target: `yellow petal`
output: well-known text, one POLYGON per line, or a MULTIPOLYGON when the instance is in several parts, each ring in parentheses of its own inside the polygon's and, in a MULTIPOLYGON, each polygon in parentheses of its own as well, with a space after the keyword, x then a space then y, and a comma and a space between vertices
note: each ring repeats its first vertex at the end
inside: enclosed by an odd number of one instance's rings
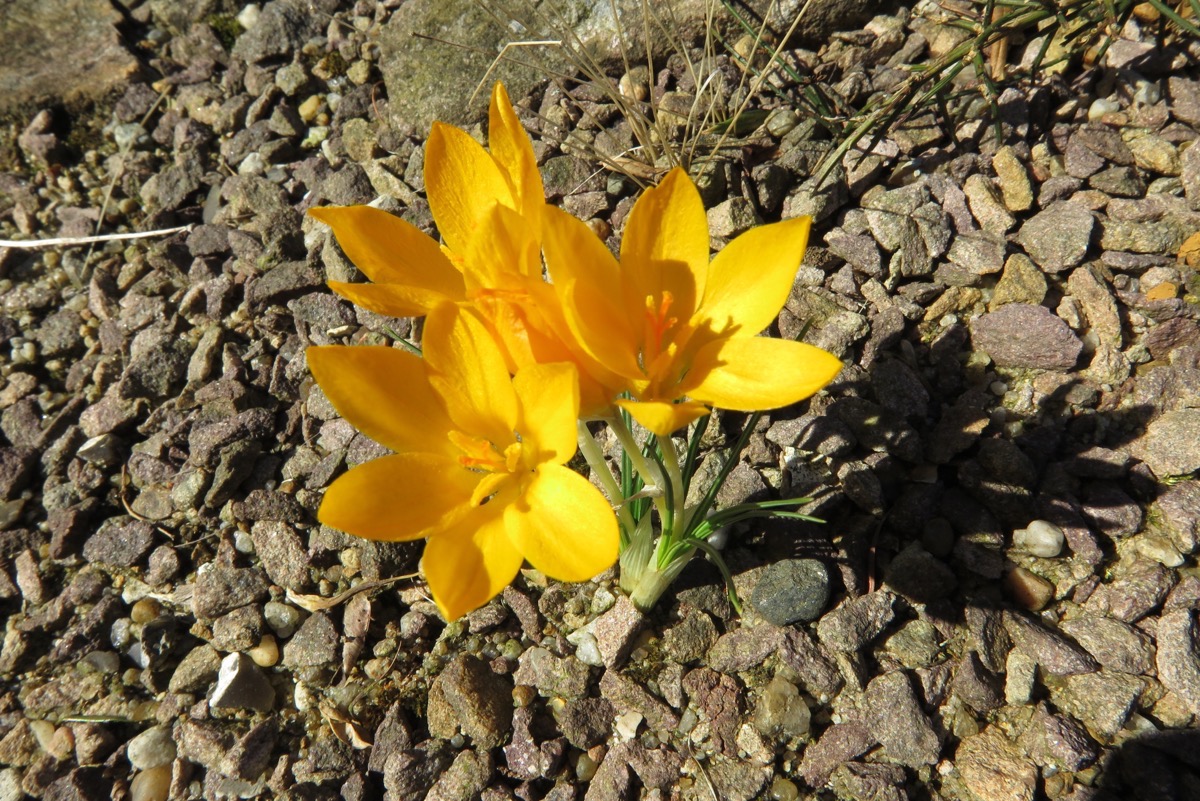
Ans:
POLYGON ((584 223, 557 208, 547 207, 544 219, 543 242, 548 270, 561 299, 565 318, 572 333, 586 353, 612 372, 629 377, 640 376, 637 357, 640 348, 634 322, 640 323, 644 310, 644 299, 639 299, 636 309, 623 306, 620 268, 606 246, 584 223))
POLYGON ((431 387, 424 360, 412 353, 381 346, 332 346, 308 347, 305 356, 315 379, 338 412, 365 435, 393 450, 449 454, 454 453, 446 435, 451 426, 450 419, 440 398, 431 387))
POLYGON ((525 217, 505 205, 493 204, 482 216, 474 235, 460 252, 466 285, 475 292, 514 291, 528 290, 528 285, 544 285, 540 244, 533 229, 525 217))
POLYGON ((805 251, 811 222, 808 216, 753 228, 733 240, 715 257, 708 274, 708 281, 698 317, 711 321, 711 327, 720 332, 735 330, 743 337, 750 337, 762 331, 773 321, 788 298, 805 251))
POLYGON ((523 561, 523 557, 506 532, 504 513, 505 504, 490 502, 476 509, 455 524, 429 538, 422 559, 423 569, 435 602, 445 619, 453 620, 487 603, 514 579, 523 561))
POLYGON ((430 381, 457 427, 466 433, 483 437, 500 446, 512 442, 517 421, 517 401, 504 356, 478 312, 468 307, 446 304, 435 309, 427 318, 423 341, 423 356, 431 371, 430 381))
POLYGON ((328 486, 318 512, 318 519, 324 524, 357 536, 381 541, 407 541, 427 536, 469 512, 471 495, 480 476, 464 469, 454 458, 427 454, 395 454, 372 460, 350 470, 328 486))
POLYGON ((702 403, 685 401, 680 403, 653 401, 644 402, 625 400, 618 400, 617 405, 626 410, 640 425, 658 436, 668 436, 699 418, 708 414, 710 410, 702 403))
POLYGON ((565 467, 549 464, 540 466, 519 499, 509 504, 505 512, 505 523, 511 539, 530 564, 551 578, 567 581, 582 581, 592 578, 612 565, 617 557, 619 534, 614 513, 607 500, 587 479, 565 467))
POLYGON ((842 369, 842 362, 825 350, 803 343, 764 337, 732 337, 711 343, 698 351, 686 384, 687 395, 716 407, 744 411, 756 411, 783 407, 811 396, 835 378, 842 369))
POLYGON ((452 302, 456 299, 421 287, 385 283, 375 284, 349 283, 329 281, 328 285, 334 292, 358 306, 383 315, 395 317, 411 317, 424 316, 441 303, 452 302))
POLYGON ((517 210, 531 222, 535 223, 545 202, 543 185, 530 139, 520 123, 504 86, 498 81, 493 88, 489 113, 489 150, 509 180, 512 193, 517 202, 517 210))
POLYGON ((311 216, 331 226, 336 239, 348 258, 372 281, 378 283, 395 283, 422 288, 432 293, 456 300, 463 298, 463 278, 441 251, 437 242, 406 221, 387 212, 368 206, 359 206, 313 208, 308 212, 311 216))
POLYGON ((426 145, 424 174, 428 201, 439 230, 450 249, 462 253, 487 212, 497 203, 517 208, 509 184, 493 157, 465 132, 451 126, 435 122, 426 145))
POLYGON ((625 302, 630 310, 637 309, 637 319, 641 319, 647 297, 652 297, 656 307, 665 290, 674 298, 672 308, 684 323, 689 320, 704 292, 709 263, 709 234, 706 214, 699 193, 684 170, 677 168, 670 171, 659 185, 646 191, 635 204, 623 237, 621 249, 621 266, 626 292, 625 302))
POLYGON ((563 464, 574 455, 577 445, 577 420, 580 402, 578 374, 574 366, 566 363, 527 366, 518 371, 512 382, 520 403, 521 415, 518 427, 524 446, 534 459, 563 464))

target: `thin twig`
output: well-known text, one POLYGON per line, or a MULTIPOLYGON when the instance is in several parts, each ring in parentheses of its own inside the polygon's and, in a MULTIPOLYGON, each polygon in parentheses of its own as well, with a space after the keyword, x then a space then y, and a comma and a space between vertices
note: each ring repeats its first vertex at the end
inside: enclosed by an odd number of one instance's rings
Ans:
POLYGON ((8 240, 0 239, 0 247, 9 248, 31 250, 56 247, 71 247, 103 242, 131 240, 171 235, 192 230, 194 226, 190 224, 184 226, 140 232, 78 237, 64 237, 36 240, 8 240))

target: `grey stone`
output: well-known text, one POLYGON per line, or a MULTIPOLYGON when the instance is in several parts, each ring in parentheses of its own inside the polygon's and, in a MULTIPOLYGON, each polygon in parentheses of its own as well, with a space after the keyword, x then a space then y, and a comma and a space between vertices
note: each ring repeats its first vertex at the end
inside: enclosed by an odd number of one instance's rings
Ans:
POLYGON ((1185 481, 1176 484, 1165 491, 1156 502, 1157 515, 1152 514, 1151 518, 1166 535, 1181 553, 1189 554, 1195 551, 1200 543, 1200 481, 1185 481))
POLYGON ((145 730, 131 739, 126 745, 126 757, 134 768, 142 770, 169 764, 175 759, 177 751, 170 728, 165 726, 156 726, 145 730))
POLYGON ((320 611, 313 614, 303 622, 283 648, 282 661, 284 665, 292 667, 316 667, 332 665, 338 663, 340 638, 328 613, 320 611))
POLYGON ((824 564, 814 559, 790 559, 771 564, 763 572, 752 594, 751 602, 762 617, 774 625, 783 626, 798 622, 810 622, 819 618, 829 601, 830 591, 829 574, 824 564))
POLYGON ((383 768, 383 784, 389 795, 400 801, 423 801, 439 775, 443 772, 450 761, 449 756, 439 744, 429 741, 413 749, 393 752, 387 759, 383 768))
POLYGON ((953 679, 954 694, 963 702, 978 713, 985 713, 1003 705, 1004 701, 1003 686, 999 676, 983 666, 979 657, 975 652, 969 652, 960 658, 954 670, 953 679))
POLYGON ((1051 699, 1057 708, 1075 718, 1085 725, 1092 736, 1102 743, 1108 743, 1122 730, 1137 707, 1137 702, 1144 689, 1143 678, 1115 671, 1102 670, 1094 673, 1067 676, 1060 687, 1053 688, 1051 699))
POLYGON ((1121 198, 1139 198, 1145 195, 1146 189, 1145 185, 1137 171, 1131 167, 1110 167, 1092 175, 1088 181, 1090 187, 1112 197, 1121 198))
POLYGON ((1027 170, 1011 146, 1006 145, 999 148, 993 156, 992 165, 997 175, 1005 206, 1009 212, 1028 210, 1033 204, 1033 190, 1027 170))
POLYGON ((131 567, 139 563, 153 546, 155 531, 152 524, 126 516, 118 516, 106 519, 92 536, 84 543, 83 552, 84 558, 91 562, 121 567, 131 567))
POLYGON ((1091 484, 1087 487, 1081 509, 1084 516, 1095 530, 1115 540, 1126 537, 1140 530, 1143 517, 1142 507, 1128 495, 1118 483, 1099 481, 1091 484))
POLYGON ((260 606, 255 603, 234 610, 216 619, 212 627, 212 644, 220 650, 229 652, 246 650, 258 644, 262 637, 265 624, 260 606))
POLYGON ((1098 756, 1098 749, 1081 724, 1073 718, 1066 715, 1049 713, 1044 707, 1039 707, 1026 736, 1028 752, 1039 765, 1052 767, 1061 771, 1079 771, 1092 764, 1098 756))
POLYGON ((265 4, 254 25, 239 36, 233 47, 233 55, 251 63, 260 62, 271 58, 289 56, 300 49, 308 39, 320 32, 320 17, 311 13, 308 7, 300 0, 273 0, 265 4))
POLYGON ((1130 452, 1145 463, 1159 477, 1186 475, 1200 469, 1200 409, 1179 409, 1164 413, 1148 425, 1145 433, 1130 445, 1130 452))
POLYGON ((873 735, 883 747, 883 752, 890 760, 915 769, 938 762, 941 742, 928 717, 921 708, 910 679, 904 671, 893 671, 872 679, 865 690, 866 720, 873 735))
POLYGON ((272 582, 292 591, 302 591, 309 583, 309 558, 300 537, 292 526, 286 523, 260 519, 251 526, 251 536, 264 570, 272 582))
POLYGON ((830 650, 853 653, 864 647, 883 631, 894 618, 893 600, 889 593, 879 591, 853 599, 848 599, 819 620, 817 634, 822 644, 830 650))
POLYGON ((194 614, 200 619, 214 619, 239 607, 266 600, 268 596, 268 584, 260 572, 250 568, 235 568, 212 565, 197 572, 192 604, 194 614))
POLYGON ((221 657, 211 645, 202 644, 191 650, 180 662, 169 681, 169 690, 173 693, 190 693, 203 694, 216 679, 221 663, 221 657))
POLYGON ((914 603, 929 603, 948 596, 958 586, 957 578, 949 566, 914 542, 895 556, 887 566, 884 579, 887 586, 893 591, 914 603))
POLYGON ((7 44, 0 57, 0 114, 8 114, 34 101, 60 100, 71 106, 100 100, 125 85, 138 69, 138 59, 124 45, 118 30, 123 20, 117 9, 103 0, 12 0, 0 16, 0 36, 7 44))
POLYGON ((602 658, 606 667, 616 667, 625 661, 633 647, 636 637, 645 623, 645 617, 626 596, 620 595, 615 605, 593 622, 592 629, 602 658))
POLYGON ((1163 614, 1159 619, 1156 627, 1157 639, 1157 651, 1156 662, 1158 677, 1162 684, 1181 698, 1194 715, 1200 713, 1200 640, 1196 620, 1196 609, 1180 609, 1163 614))
POLYGON ((1119 131, 1106 125, 1090 123, 1081 126, 1073 133, 1071 138, 1108 162, 1124 166, 1132 165, 1134 161, 1133 155, 1129 148, 1123 140, 1119 131))
POLYGON ((1092 212, 1080 204, 1061 200, 1045 208, 1024 223, 1016 234, 1016 240, 1035 263, 1046 272, 1056 273, 1078 265, 1083 259, 1089 248, 1095 221, 1092 212))
POLYGON ((753 627, 743 626, 722 634, 710 650, 707 657, 707 664, 717 670, 727 673, 735 673, 747 670, 763 663, 769 655, 779 649, 781 633, 779 629, 772 626, 759 626, 753 627))
POLYGON ((512 680, 492 672, 483 660, 471 655, 459 655, 435 679, 430 688, 427 715, 429 730, 433 736, 448 739, 460 731, 480 749, 490 749, 499 746, 511 726, 512 714, 512 680))
POLYGON ((1010 303, 973 320, 971 324, 972 342, 977 349, 986 352, 998 366, 1066 371, 1074 367, 1084 345, 1063 321, 1044 307, 1021 303, 1010 303))
POLYGON ((222 661, 218 674, 216 686, 210 699, 210 705, 215 708, 236 708, 268 711, 273 708, 275 699, 274 689, 261 670, 247 655, 239 653, 231 653, 222 661))
POLYGON ((524 651, 519 658, 519 665, 513 676, 515 684, 533 686, 544 696, 571 699, 584 698, 587 694, 590 672, 588 666, 571 656, 557 657, 544 648, 534 646, 524 651))
POLYGON ((493 760, 487 752, 464 750, 459 753, 446 771, 437 779, 425 797, 427 801, 468 801, 479 797, 490 784, 494 769, 493 760))
POLYGON ((689 608, 681 621, 663 631, 662 642, 664 652, 675 662, 684 665, 699 661, 717 639, 717 631, 711 617, 703 611, 689 608))
POLYGON ((962 740, 955 753, 954 761, 964 786, 979 801, 1033 801, 1038 784, 1038 774, 1036 766, 995 726, 987 726, 979 733, 962 740))
POLYGON ((566 700, 563 704, 551 707, 559 730, 572 746, 581 750, 586 750, 602 742, 611 732, 617 714, 613 704, 605 698, 579 698, 566 700))
POLYGON ((1087 652, 1061 635, 1038 624, 1032 619, 1015 612, 1006 612, 1003 619, 1006 630, 1012 640, 1014 649, 1033 658, 1046 673, 1061 676, 1093 672, 1098 669, 1098 665, 1087 652))
POLYGON ((823 787, 832 773, 839 765, 854 759, 870 750, 878 742, 868 725, 857 722, 847 722, 833 724, 823 731, 818 740, 805 749, 799 772, 810 787, 823 787))
POLYGON ((1154 648, 1152 639, 1141 630, 1116 619, 1086 615, 1062 621, 1060 628, 1084 647, 1103 668, 1138 675, 1147 674, 1153 666, 1154 648))
POLYGON ((1166 598, 1176 580, 1174 572, 1157 563, 1146 560, 1138 560, 1120 566, 1110 582, 1097 587, 1085 603, 1085 607, 1090 613, 1102 616, 1107 615, 1131 624, 1139 621, 1160 605, 1166 598))

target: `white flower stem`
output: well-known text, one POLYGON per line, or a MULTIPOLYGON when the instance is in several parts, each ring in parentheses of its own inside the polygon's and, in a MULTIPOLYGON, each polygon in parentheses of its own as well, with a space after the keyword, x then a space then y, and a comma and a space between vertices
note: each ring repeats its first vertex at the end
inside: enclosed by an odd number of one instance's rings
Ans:
POLYGON ((579 450, 587 463, 608 494, 624 530, 632 535, 634 525, 631 514, 625 505, 621 490, 598 444, 584 421, 580 420, 577 424, 577 434, 579 450))
POLYGON ((654 486, 659 492, 654 495, 654 503, 661 520, 668 520, 665 500, 662 494, 664 479, 656 465, 645 459, 633 434, 619 414, 605 420, 618 438, 624 450, 628 455, 635 469, 641 476, 647 487, 654 486))

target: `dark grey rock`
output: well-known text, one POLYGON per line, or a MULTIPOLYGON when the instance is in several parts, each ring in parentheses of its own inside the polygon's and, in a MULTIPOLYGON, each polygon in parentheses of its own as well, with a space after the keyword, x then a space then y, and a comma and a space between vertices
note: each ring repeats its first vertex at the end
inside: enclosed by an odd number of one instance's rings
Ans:
POLYGON ((173 693, 186 693, 203 694, 217 678, 221 663, 221 657, 213 647, 206 644, 202 644, 192 649, 180 662, 169 681, 169 690, 173 693))
POLYGON ((494 769, 493 760, 487 752, 466 750, 459 752, 449 767, 435 782, 425 797, 427 801, 467 801, 480 797, 481 793, 490 785, 494 769))
POLYGON ((210 699, 210 706, 217 708, 235 708, 268 711, 274 707, 275 691, 260 668, 245 654, 231 653, 222 661, 218 674, 216 686, 210 699))
POLYGON ((107 518, 92 536, 84 543, 83 552, 84 558, 91 562, 121 567, 131 567, 139 563, 150 550, 154 543, 155 533, 154 527, 150 523, 125 516, 107 518))
POLYGON ((998 366, 1064 371, 1073 368, 1084 345, 1063 320, 1044 307, 1021 303, 1010 303, 971 321, 971 336, 974 347, 987 353, 998 366))
POLYGON ((852 653, 864 647, 883 631, 894 618, 893 599, 890 593, 879 591, 852 599, 848 599, 823 617, 817 624, 817 634, 822 644, 831 650, 852 653))
POLYGON ((1084 605, 1090 613, 1100 616, 1109 616, 1128 623, 1136 623, 1162 604, 1176 581, 1175 572, 1152 560, 1137 560, 1116 571, 1111 582, 1098 586, 1084 605))
POLYGON ((483 661, 471 655, 461 655, 453 660, 434 681, 430 688, 427 716, 429 731, 433 736, 448 739, 461 730, 478 748, 491 749, 500 744, 510 728, 512 717, 512 680, 493 673, 483 661))
POLYGON ((300 0, 271 0, 263 8, 255 24, 239 36, 233 47, 232 55, 252 64, 278 57, 289 56, 300 49, 310 37, 314 36, 321 30, 320 17, 311 13, 310 9, 300 0))
POLYGON ((974 652, 968 652, 958 662, 953 673, 953 685, 954 693, 960 700, 978 713, 985 713, 1004 705, 1003 682, 1000 676, 984 667, 978 655, 974 652))
POLYGON ((264 632, 265 624, 261 607, 257 604, 250 604, 234 610, 216 619, 212 626, 212 644, 220 650, 228 652, 244 651, 258 644, 264 632))
POLYGON ((700 714, 700 718, 709 725, 711 742, 714 748, 731 756, 737 756, 736 736, 744 713, 744 698, 736 680, 732 677, 702 666, 688 672, 683 678, 683 687, 692 703, 700 714))
POLYGON ((1153 640, 1141 630, 1119 620, 1088 615, 1062 621, 1060 628, 1085 648, 1104 668, 1137 675, 1148 674, 1152 668, 1154 657, 1153 640))
POLYGON ((625 661, 633 647, 637 636, 645 623, 645 617, 626 596, 620 595, 615 605, 592 623, 592 631, 605 666, 610 668, 618 666, 625 661))
POLYGON ((810 788, 819 788, 824 786, 835 769, 840 765, 862 755, 876 745, 878 741, 868 725, 856 722, 846 722, 833 724, 821 734, 818 740, 805 749, 799 771, 810 788))
POLYGON ((192 604, 194 613, 200 619, 214 619, 235 609, 249 604, 265 601, 268 596, 268 584, 260 571, 249 568, 235 568, 212 565, 198 571, 192 604))
POLYGON ((1185 475, 1200 469, 1200 409, 1179 409, 1164 413, 1149 424, 1145 433, 1130 445, 1131 452, 1138 458, 1145 462, 1158 477, 1185 475))
POLYGON ((1046 272, 1057 273, 1080 264, 1088 250, 1095 222, 1092 212, 1082 205, 1067 201, 1061 201, 1048 206, 1024 223, 1016 235, 1017 241, 1034 262, 1046 272))
POLYGON ((383 784, 388 793, 399 801, 423 801, 437 778, 450 762, 450 757, 439 744, 430 741, 413 749, 393 752, 387 759, 383 768, 383 784))
POLYGON ((581 750, 586 750, 600 743, 611 733, 617 713, 613 704, 605 698, 582 698, 569 700, 562 705, 552 707, 558 729, 572 746, 581 750))
POLYGON ((866 722, 873 736, 883 746, 883 752, 890 760, 915 769, 938 762, 941 742, 928 717, 921 708, 910 679, 904 671, 895 671, 874 677, 865 690, 866 722))
POLYGON ((1183 554, 1189 554, 1195 551, 1200 543, 1200 481, 1183 481, 1172 486, 1158 498, 1155 507, 1157 514, 1152 513, 1151 519, 1170 538, 1173 545, 1183 554))
POLYGON ((590 670, 587 665, 572 657, 557 657, 544 648, 535 646, 524 651, 519 658, 519 665, 513 676, 514 682, 519 685, 534 686, 544 697, 559 697, 567 699, 576 699, 585 697, 588 692, 590 670))
POLYGON ((1156 663, 1159 681, 1182 699, 1193 714, 1200 714, 1200 634, 1197 627, 1195 609, 1180 609, 1162 614, 1157 623, 1157 652, 1156 663))
POLYGON ((762 573, 751 597, 751 602, 762 617, 774 625, 783 626, 798 622, 810 622, 819 618, 828 603, 831 591, 828 571, 821 561, 810 559, 789 559, 771 564, 762 573))
POLYGON ((313 614, 303 622, 283 648, 282 663, 287 666, 296 667, 317 667, 335 664, 338 660, 340 637, 328 613, 320 611, 313 614))
POLYGON ((682 621, 668 628, 663 632, 662 643, 664 651, 672 661, 685 665, 699 661, 705 654, 717 639, 717 631, 711 617, 702 610, 688 609, 682 621))
POLYGON ((941 560, 931 554, 915 542, 893 557, 886 570, 884 579, 887 586, 893 591, 915 603, 929 603, 947 597, 957 586, 958 582, 953 570, 941 560))
POLYGON ((1045 628, 1030 618, 1015 612, 1005 612, 1003 619, 1006 631, 1013 641, 1013 649, 1032 658, 1042 670, 1052 675, 1063 676, 1096 671, 1099 667, 1095 660, 1084 650, 1058 633, 1045 628))
POLYGON ((264 570, 271 581, 287 589, 299 592, 303 591, 309 583, 309 557, 301 538, 293 527, 286 523, 260 519, 251 526, 251 536, 264 570))
POLYGON ((54 0, 50 2, 17 1, 6 6, 6 12, 0 19, 0 37, 8 43, 0 60, 0 72, 5 90, 0 101, 0 113, 7 115, 33 102, 50 100, 63 101, 73 106, 81 102, 100 101, 125 85, 139 69, 138 58, 126 48, 118 29, 122 22, 121 12, 102 0, 54 0), (45 57, 45 53, 56 53, 53 63, 45 57))

